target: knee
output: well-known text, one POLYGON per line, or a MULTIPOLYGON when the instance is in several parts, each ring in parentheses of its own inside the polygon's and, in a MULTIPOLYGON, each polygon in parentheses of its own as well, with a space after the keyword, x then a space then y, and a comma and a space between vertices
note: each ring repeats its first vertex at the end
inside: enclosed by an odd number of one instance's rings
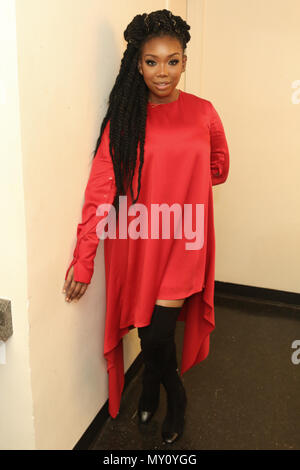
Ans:
POLYGON ((141 340, 142 347, 145 346, 153 347, 157 346, 174 338, 175 331, 177 319, 179 315, 181 309, 180 307, 174 308, 167 308, 163 306, 155 305, 152 316, 150 324, 144 327, 138 327, 138 335, 141 340))

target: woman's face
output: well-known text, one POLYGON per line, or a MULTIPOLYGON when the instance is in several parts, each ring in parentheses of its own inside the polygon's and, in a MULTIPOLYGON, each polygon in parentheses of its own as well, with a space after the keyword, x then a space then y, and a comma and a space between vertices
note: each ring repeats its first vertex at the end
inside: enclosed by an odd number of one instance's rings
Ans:
POLYGON ((185 67, 187 56, 183 55, 181 43, 176 39, 170 36, 152 38, 146 42, 142 51, 141 58, 138 63, 138 70, 143 76, 145 82, 149 90, 149 100, 152 102, 167 102, 177 98, 176 87, 181 77, 181 73, 185 71, 185 67), (157 85, 166 83, 165 86, 160 87, 157 85))

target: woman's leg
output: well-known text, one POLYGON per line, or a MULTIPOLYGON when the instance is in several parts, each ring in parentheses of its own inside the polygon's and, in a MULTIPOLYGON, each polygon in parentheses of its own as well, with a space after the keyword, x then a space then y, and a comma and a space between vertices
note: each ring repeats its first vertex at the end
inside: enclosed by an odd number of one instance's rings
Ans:
POLYGON ((159 396, 160 382, 164 385, 167 393, 168 407, 168 411, 163 423, 162 434, 165 442, 173 443, 181 434, 183 430, 185 406, 186 406, 186 397, 184 388, 178 373, 176 354, 175 333, 177 319, 181 310, 181 306, 173 307, 162 306, 155 304, 153 313, 150 325, 138 329, 145 366, 143 381, 143 392, 139 404, 139 413, 140 421, 145 423, 149 421, 153 415, 158 405, 159 396))
POLYGON ((162 351, 166 346, 168 342, 173 341, 177 318, 182 307, 168 307, 155 304, 153 310, 150 324, 144 327, 138 327, 138 334, 140 341, 144 365, 143 378, 143 389, 138 406, 139 418, 140 423, 148 423, 157 409, 159 403, 160 385, 162 378, 164 364, 162 360, 163 353, 162 351))
POLYGON ((167 393, 167 412, 162 425, 162 436, 165 442, 172 443, 176 441, 182 434, 184 427, 185 411, 187 403, 187 398, 184 386, 179 374, 179 371, 177 361, 175 337, 173 340, 170 340, 162 351, 161 361, 164 363, 164 372, 161 381, 167 393))

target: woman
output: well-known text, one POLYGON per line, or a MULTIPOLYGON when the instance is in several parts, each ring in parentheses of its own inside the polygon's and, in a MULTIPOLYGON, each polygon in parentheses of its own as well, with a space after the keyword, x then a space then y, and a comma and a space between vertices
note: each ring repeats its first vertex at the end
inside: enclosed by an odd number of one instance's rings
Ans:
POLYGON ((163 442, 173 443, 182 435, 187 401, 186 391, 178 372, 174 336, 177 321, 184 321, 185 325, 181 366, 181 374, 207 357, 209 350, 209 336, 214 327, 214 265, 215 249, 212 186, 226 181, 229 169, 229 154, 223 126, 212 102, 175 88, 186 65, 185 47, 190 38, 189 27, 183 19, 166 9, 135 16, 124 32, 125 39, 128 43, 115 84, 110 94, 108 110, 102 124, 85 193, 85 201, 82 211, 82 223, 78 225, 76 245, 73 258, 65 277, 64 291, 68 301, 78 301, 86 291, 93 275, 94 259, 100 238, 104 240, 106 287, 106 314, 104 350, 109 378, 109 412, 114 419, 119 411, 124 381, 124 370, 122 337, 132 328, 138 328, 144 364, 143 387, 138 406, 139 423, 147 424, 158 408, 161 382, 167 392, 167 412, 162 425, 163 442), (158 205, 163 211, 162 232, 154 233, 159 221, 158 205))

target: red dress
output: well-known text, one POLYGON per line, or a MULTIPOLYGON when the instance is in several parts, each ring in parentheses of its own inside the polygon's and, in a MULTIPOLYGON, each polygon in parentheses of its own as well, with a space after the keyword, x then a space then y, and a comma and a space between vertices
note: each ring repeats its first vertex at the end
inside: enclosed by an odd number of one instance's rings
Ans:
MULTIPOLYGON (((125 216, 117 220, 116 233, 112 230, 104 239, 106 290, 106 309, 104 350, 109 378, 109 414, 114 418, 118 415, 124 383, 123 337, 131 328, 149 325, 156 299, 175 299, 186 298, 177 321, 185 321, 182 356, 180 371, 181 375, 193 366, 205 359, 209 352, 209 336, 215 327, 214 303, 215 246, 212 185, 224 183, 227 178, 229 169, 229 153, 223 126, 218 114, 210 101, 180 90, 178 100, 153 107, 148 103, 148 109, 140 194, 137 203, 133 206, 129 188, 120 205, 125 216), (164 239, 160 221, 158 235, 153 235, 155 204, 170 208, 170 232, 164 239), (200 226, 199 233, 192 238, 186 236, 184 230, 184 214, 195 233, 200 226), (181 229, 181 238, 175 235, 174 226, 181 229), (176 224, 171 207, 177 208, 176 224), (124 232, 119 236, 119 224, 124 232), (183 212, 188 205, 191 212, 183 212), (142 235, 136 235, 142 230, 142 235)), ((85 200, 82 212, 82 222, 77 229, 77 241, 72 261, 66 273, 65 280, 71 266, 74 265, 74 280, 90 284, 93 273, 95 257, 100 234, 104 234, 108 219, 114 220, 114 207, 107 205, 107 212, 95 213, 100 204, 112 204, 116 192, 114 172, 109 149, 109 121, 93 161, 85 193, 85 200)), ((137 190, 140 146, 138 145, 137 165, 133 181, 133 194, 136 198, 137 190)))

